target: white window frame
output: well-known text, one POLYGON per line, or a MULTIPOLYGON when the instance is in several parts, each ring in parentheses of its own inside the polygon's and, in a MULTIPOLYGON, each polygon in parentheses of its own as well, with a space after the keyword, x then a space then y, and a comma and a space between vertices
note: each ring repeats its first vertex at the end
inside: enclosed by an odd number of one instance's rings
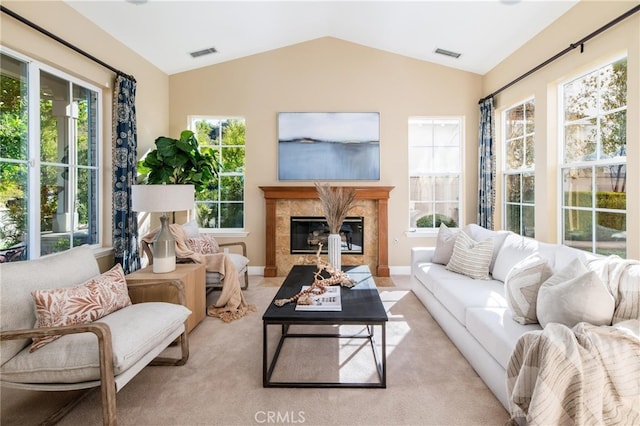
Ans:
MULTIPOLYGON (((458 228, 461 227, 465 199, 463 191, 464 185, 464 171, 463 173, 465 151, 464 147, 465 135, 465 121, 463 116, 410 116, 407 121, 408 129, 411 121, 416 120, 434 121, 443 120, 454 120, 458 121, 459 127, 459 170, 456 172, 447 172, 446 175, 451 175, 458 174, 458 199, 443 201, 441 202, 452 203, 457 202, 458 206, 458 216, 456 219, 458 224, 458 228)), ((407 237, 427 237, 437 235, 438 231, 438 227, 429 228, 413 227, 411 216, 413 213, 411 194, 409 189, 408 200, 408 231, 405 233, 407 237)), ((440 172, 429 173, 424 172, 420 176, 441 176, 444 174, 440 172)), ((409 162, 413 151, 409 145, 409 140, 407 140, 408 148, 408 160, 409 162)), ((409 165, 408 182, 408 188, 411 188, 411 168, 409 165)), ((437 204, 438 201, 434 198, 433 203, 437 204)))
MULTIPOLYGON (((565 121, 564 86, 569 83, 585 76, 625 58, 628 60, 628 55, 623 54, 608 59, 599 63, 595 66, 572 76, 558 83, 557 88, 558 110, 558 144, 557 148, 558 168, 558 178, 557 182, 558 194, 557 202, 559 213, 557 231, 558 240, 561 244, 565 244, 564 234, 565 218, 565 210, 584 211, 591 212, 594 217, 598 212, 605 212, 625 214, 628 220, 627 209, 621 210, 614 210, 602 208, 597 208, 595 202, 597 186, 595 184, 596 175, 592 172, 592 207, 564 206, 563 180, 564 170, 575 168, 589 168, 593 171, 600 167, 605 167, 622 163, 619 156, 611 159, 588 161, 576 161, 572 163, 565 163, 564 151, 565 121)), ((595 232, 596 221, 592 219, 592 248, 588 253, 597 253, 595 232)), ((625 155, 624 160, 625 168, 628 167, 627 158, 625 155)), ((621 110, 628 111, 628 103, 621 110)), ((629 247, 625 245, 625 251, 629 247)))
MULTIPOLYGON (((103 145, 102 130, 103 126, 102 107, 102 89, 88 82, 75 77, 4 46, 0 46, 1 52, 25 63, 27 67, 28 95, 28 161, 27 186, 28 194, 40 194, 41 189, 40 128, 40 72, 43 71, 59 78, 64 79, 73 84, 78 85, 96 92, 96 136, 96 160, 98 177, 96 215, 97 242, 90 244, 91 249, 100 248, 104 239, 103 231, 104 213, 103 189, 105 168, 103 162, 103 145)), ((28 249, 28 259, 35 259, 46 256, 41 255, 41 234, 40 219, 41 213, 40 196, 29 195, 27 202, 28 226, 27 243, 28 249)), ((69 164, 74 167, 78 164, 69 164)))
MULTIPOLYGON (((221 237, 245 237, 249 234, 246 230, 246 152, 246 138, 244 147, 245 151, 245 173, 223 173, 222 176, 243 176, 245 184, 243 186, 243 228, 199 228, 200 233, 207 233, 214 234, 221 237)), ((245 130, 246 128, 246 118, 242 116, 204 115, 191 115, 187 117, 187 128, 196 133, 196 129, 194 128, 194 124, 196 121, 219 120, 242 120, 245 124, 245 130)), ((220 179, 220 174, 217 178, 220 179)))
MULTIPOLYGON (((502 217, 503 229, 506 229, 507 221, 507 207, 516 205, 520 207, 520 230, 519 234, 523 236, 524 226, 523 220, 524 216, 524 207, 530 207, 535 209, 535 198, 533 203, 525 202, 523 200, 522 182, 525 175, 533 175, 535 184, 535 120, 533 132, 529 133, 526 130, 526 119, 523 125, 523 133, 522 138, 525 145, 528 137, 532 138, 534 145, 534 158, 531 167, 523 166, 517 169, 513 169, 509 168, 507 155, 508 151, 507 143, 512 140, 507 137, 507 112, 521 106, 526 113, 524 106, 528 103, 532 102, 535 110, 535 97, 530 97, 506 108, 501 112, 502 120, 501 125, 502 129, 502 156, 502 217), (507 176, 520 175, 520 193, 521 197, 520 202, 512 202, 508 201, 508 195, 507 176)), ((535 221, 534 223, 534 233, 535 231, 535 221)))

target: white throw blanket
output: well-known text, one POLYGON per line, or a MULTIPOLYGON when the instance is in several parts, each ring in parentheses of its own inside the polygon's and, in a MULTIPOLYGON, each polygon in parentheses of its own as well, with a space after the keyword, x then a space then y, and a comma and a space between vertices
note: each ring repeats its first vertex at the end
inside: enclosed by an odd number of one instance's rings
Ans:
POLYGON ((507 367, 507 385, 512 423, 526 423, 530 425, 567 424, 590 425, 640 425, 640 262, 613 256, 591 260, 587 265, 588 269, 595 272, 608 287, 616 302, 611 326, 596 326, 583 322, 570 329, 564 325, 552 323, 543 330, 524 334, 518 341, 507 367))
POLYGON ((507 367, 507 387, 510 398, 511 423, 535 425, 640 425, 640 321, 628 320, 612 326, 594 326, 587 323, 579 323, 572 329, 560 324, 552 323, 543 330, 524 334, 518 342, 507 367))

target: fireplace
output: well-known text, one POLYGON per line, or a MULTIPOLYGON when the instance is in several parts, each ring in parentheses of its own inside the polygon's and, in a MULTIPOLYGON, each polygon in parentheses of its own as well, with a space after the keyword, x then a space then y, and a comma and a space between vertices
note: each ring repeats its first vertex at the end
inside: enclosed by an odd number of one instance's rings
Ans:
MULTIPOLYGON (((265 201, 265 262, 264 277, 285 276, 294 264, 314 264, 315 254, 290 254, 290 216, 320 216, 323 212, 315 186, 261 186, 265 201)), ((364 242, 365 247, 363 255, 342 254, 342 265, 352 265, 367 264, 375 276, 389 277, 388 254, 388 211, 387 207, 390 191, 394 188, 389 186, 352 186, 356 191, 357 206, 349 213, 355 216, 366 217, 364 232, 367 236, 364 242)))
MULTIPOLYGON (((292 216, 290 219, 290 254, 316 254, 320 243, 322 247, 321 253, 327 253, 327 244, 329 233, 329 228, 324 217, 320 216, 292 216)), ((360 255, 364 254, 364 217, 356 216, 346 217, 339 232, 342 240, 342 254, 348 254, 360 255)))

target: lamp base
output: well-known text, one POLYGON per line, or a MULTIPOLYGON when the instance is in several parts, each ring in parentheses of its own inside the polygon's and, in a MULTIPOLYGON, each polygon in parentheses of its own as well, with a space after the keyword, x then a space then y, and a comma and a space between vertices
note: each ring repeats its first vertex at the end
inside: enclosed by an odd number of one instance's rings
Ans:
POLYGON ((153 265, 153 273, 164 273, 174 271, 176 268, 175 247, 175 240, 169 228, 167 214, 163 214, 160 218, 161 223, 161 227, 153 243, 153 252, 154 256, 153 265))
POLYGON ((176 262, 175 257, 157 258, 154 255, 153 272, 156 273, 165 273, 174 271, 176 268, 176 262))

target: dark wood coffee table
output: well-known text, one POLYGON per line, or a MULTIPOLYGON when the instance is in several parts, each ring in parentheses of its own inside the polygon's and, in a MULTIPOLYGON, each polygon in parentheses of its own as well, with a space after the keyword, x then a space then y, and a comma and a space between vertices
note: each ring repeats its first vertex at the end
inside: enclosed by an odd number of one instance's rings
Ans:
MULTIPOLYGON (((357 284, 351 288, 341 287, 342 311, 296 311, 294 302, 278 308, 272 301, 263 315, 263 387, 361 387, 386 388, 386 329, 387 315, 368 267, 362 266, 343 266, 343 270, 356 280, 357 284), (333 338, 368 339, 372 349, 379 382, 292 382, 272 381, 271 378, 283 345, 288 338, 333 338), (339 333, 290 333, 288 328, 292 325, 366 325, 366 332, 353 335, 346 335, 339 333), (271 361, 269 363, 268 330, 271 325, 281 325, 281 335, 271 361), (381 354, 379 354, 374 337, 375 326, 381 326, 381 354)), ((312 284, 316 265, 295 265, 289 273, 273 300, 289 298, 300 292, 302 285, 312 284)))

